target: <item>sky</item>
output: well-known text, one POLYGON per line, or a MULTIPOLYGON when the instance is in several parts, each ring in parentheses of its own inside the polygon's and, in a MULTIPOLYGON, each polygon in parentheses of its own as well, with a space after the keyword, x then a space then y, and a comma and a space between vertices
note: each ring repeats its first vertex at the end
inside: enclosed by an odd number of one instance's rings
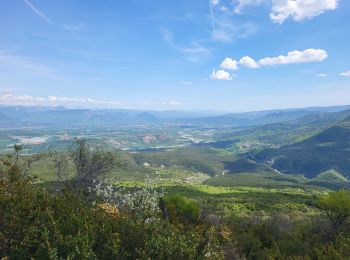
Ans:
POLYGON ((125 1, 104 0, 0 0, 0 105, 44 105, 74 107, 109 108, 129 108, 145 110, 193 110, 242 111, 350 104, 350 1, 346 0, 132 0, 125 1))

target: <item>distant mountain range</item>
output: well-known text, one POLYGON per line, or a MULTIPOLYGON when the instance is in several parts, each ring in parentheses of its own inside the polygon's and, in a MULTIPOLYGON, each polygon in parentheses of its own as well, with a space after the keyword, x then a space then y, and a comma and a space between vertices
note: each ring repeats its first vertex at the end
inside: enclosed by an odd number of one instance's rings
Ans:
POLYGON ((276 110, 263 111, 240 113, 234 113, 219 115, 211 111, 146 111, 122 109, 115 110, 109 109, 70 109, 62 107, 37 107, 15 106, 0 106, 0 128, 27 127, 65 127, 69 126, 73 127, 86 126, 115 126, 135 124, 154 124, 169 123, 188 124, 200 126, 203 125, 226 125, 234 127, 241 127, 259 125, 263 125, 295 120, 308 120, 321 117, 325 114, 350 109, 350 106, 328 107, 318 107, 298 109, 276 110))
POLYGON ((212 117, 191 118, 183 121, 184 122, 195 124, 206 124, 225 125, 241 127, 252 126, 265 125, 291 121, 296 120, 303 120, 308 121, 321 119, 323 115, 336 113, 341 111, 350 110, 350 106, 339 106, 337 107, 318 107, 295 109, 275 110, 259 111, 255 112, 235 113, 226 114, 212 117))

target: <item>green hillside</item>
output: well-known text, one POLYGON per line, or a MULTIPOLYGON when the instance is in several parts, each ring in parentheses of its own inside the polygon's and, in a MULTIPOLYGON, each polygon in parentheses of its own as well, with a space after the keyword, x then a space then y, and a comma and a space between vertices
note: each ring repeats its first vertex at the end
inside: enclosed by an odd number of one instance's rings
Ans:
POLYGON ((269 149, 254 153, 255 159, 269 164, 274 168, 284 173, 293 174, 302 174, 307 177, 315 177, 321 173, 330 170, 334 170, 343 175, 349 177, 350 175, 350 116, 348 118, 319 133, 303 141, 277 149, 269 149))
POLYGON ((315 179, 315 180, 319 181, 336 182, 347 182, 348 180, 344 176, 333 170, 329 170, 329 171, 324 172, 318 175, 315 179))

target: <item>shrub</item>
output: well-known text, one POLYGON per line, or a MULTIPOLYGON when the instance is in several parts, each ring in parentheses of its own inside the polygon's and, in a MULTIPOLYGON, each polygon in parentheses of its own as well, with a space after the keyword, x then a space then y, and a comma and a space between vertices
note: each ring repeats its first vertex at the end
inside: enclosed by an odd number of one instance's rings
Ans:
POLYGON ((333 234, 339 233, 350 216, 350 192, 345 190, 341 190, 337 192, 328 193, 329 194, 319 199, 318 206, 323 210, 324 210, 331 224, 333 234))
POLYGON ((195 202, 191 201, 180 195, 176 194, 170 196, 166 196, 164 200, 169 216, 171 222, 176 223, 180 222, 188 224, 193 224, 198 223, 199 218, 200 214, 200 209, 199 205, 195 202))
POLYGON ((86 140, 82 139, 77 139, 75 143, 75 149, 73 152, 73 157, 77 174, 75 180, 76 185, 85 189, 91 187, 94 180, 103 176, 107 173, 114 169, 118 167, 126 167, 132 165, 132 160, 119 151, 111 151, 107 150, 105 146, 99 146, 93 147, 87 144, 86 140))
POLYGON ((119 235, 117 231, 114 219, 102 210, 96 207, 92 207, 81 198, 69 191, 66 191, 61 194, 51 194, 44 189, 40 189, 30 184, 29 180, 18 179, 10 181, 2 180, 0 184, 0 256, 8 256, 12 259, 26 259, 30 258, 47 259, 54 259, 60 257, 68 259, 77 258, 88 258, 92 259, 103 258, 114 258, 119 256, 119 235))
POLYGON ((116 186, 110 185, 101 181, 94 180, 90 192, 96 195, 98 199, 115 206, 121 211, 125 214, 127 214, 139 219, 139 220, 144 221, 160 217, 159 201, 163 195, 162 191, 158 191, 152 187, 151 183, 146 183, 146 185, 141 187, 130 189, 123 187, 116 186))
POLYGON ((349 259, 350 255, 350 238, 347 238, 342 236, 338 236, 335 240, 335 242, 324 245, 319 245, 316 249, 317 260, 318 259, 324 260, 333 259, 340 259, 338 260, 345 259, 349 259))

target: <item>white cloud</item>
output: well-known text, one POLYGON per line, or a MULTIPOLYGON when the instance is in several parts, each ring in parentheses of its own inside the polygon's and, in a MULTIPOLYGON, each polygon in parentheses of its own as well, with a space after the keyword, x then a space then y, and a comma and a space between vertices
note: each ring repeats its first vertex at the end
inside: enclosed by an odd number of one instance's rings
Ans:
POLYGON ((341 76, 350 77, 350 69, 349 71, 340 73, 341 76))
POLYGON ((15 105, 19 105, 23 104, 28 105, 80 105, 103 106, 117 106, 121 104, 119 101, 115 101, 97 100, 90 98, 74 98, 56 96, 40 97, 36 97, 28 95, 14 95, 10 92, 0 93, 0 104, 15 105))
POLYGON ((319 49, 307 49, 303 51, 299 51, 297 50, 291 51, 285 56, 282 55, 274 57, 267 57, 259 60, 259 64, 265 66, 269 66, 285 64, 298 63, 315 62, 319 62, 325 60, 328 56, 327 52, 325 50, 319 49))
POLYGON ((272 0, 272 11, 270 15, 271 20, 276 23, 283 23, 286 19, 290 18, 297 22, 301 21, 305 19, 310 19, 323 13, 329 10, 333 10, 337 8, 337 0, 272 0))
POLYGON ((177 101, 174 100, 166 102, 166 105, 174 106, 178 106, 182 104, 181 103, 177 101))
POLYGON ((139 102, 137 105, 142 107, 143 106, 179 106, 182 104, 179 101, 173 100, 161 102, 156 102, 148 100, 148 101, 139 102))
POLYGON ((318 77, 328 77, 328 74, 324 73, 320 73, 315 75, 318 77))
POLYGON ((28 95, 24 95, 14 96, 10 93, 5 93, 0 95, 0 102, 16 102, 23 103, 30 102, 35 100, 34 97, 28 95))
POLYGON ((219 0, 210 0, 211 7, 212 6, 217 6, 219 4, 219 0))
POLYGON ((266 2, 266 0, 237 0, 236 2, 237 4, 234 9, 234 11, 236 14, 240 14, 242 9, 247 6, 252 5, 254 6, 262 4, 264 2, 266 2))
MULTIPOLYGON (((119 107, 123 104, 125 105, 126 103, 121 103, 120 101, 100 100, 95 99, 91 98, 73 97, 57 96, 49 96, 45 97, 25 95, 14 95, 9 91, 5 91, 0 94, 0 105, 10 105, 43 106, 62 106, 74 108, 78 107, 99 108, 114 108, 119 107)), ((181 102, 174 100, 167 101, 159 102, 147 101, 138 103, 136 106, 166 106, 171 107, 180 106, 181 102)))
POLYGON ((225 6, 223 6, 219 9, 224 13, 228 13, 230 10, 225 6))
POLYGON ((213 80, 231 80, 233 79, 231 75, 227 72, 223 70, 213 70, 213 71, 210 78, 213 80))
POLYGON ((282 23, 289 18, 297 22, 299 22, 306 19, 310 19, 323 13, 330 10, 334 10, 337 8, 337 4, 340 0, 235 0, 231 2, 233 2, 234 8, 234 12, 239 15, 243 9, 248 6, 257 6, 263 4, 270 4, 271 8, 270 17, 273 22, 278 23, 282 23))
POLYGON ((258 68, 260 67, 258 63, 255 60, 248 56, 245 56, 240 59, 239 64, 245 67, 250 68, 258 68))
POLYGON ((237 61, 230 58, 225 58, 223 62, 221 63, 220 67, 224 69, 231 70, 235 71, 236 70, 238 69, 237 62, 237 61))
MULTIPOLYGON (((241 58, 238 63, 235 59, 229 58, 225 58, 220 66, 222 69, 231 70, 235 71, 239 69, 239 65, 245 67, 252 69, 260 68, 262 66, 269 66, 289 64, 297 63, 320 62, 326 59, 328 55, 326 51, 321 49, 307 49, 303 51, 294 50, 294 51, 289 51, 287 55, 281 55, 274 57, 266 57, 258 61, 258 62, 249 56, 245 56, 241 58)), ((224 70, 213 70, 211 77, 212 80, 232 80, 234 75, 231 74, 224 70)), ((350 71, 348 71, 340 74, 340 75, 350 77, 350 71)), ((318 74, 315 76, 322 77, 326 77, 329 75, 322 73, 318 74)))

